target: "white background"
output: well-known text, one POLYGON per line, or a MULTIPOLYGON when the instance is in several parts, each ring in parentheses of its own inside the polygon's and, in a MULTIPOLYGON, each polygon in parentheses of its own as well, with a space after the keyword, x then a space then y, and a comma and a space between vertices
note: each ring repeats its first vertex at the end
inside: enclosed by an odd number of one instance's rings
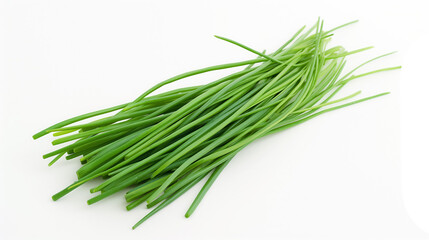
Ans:
MULTIPOLYGON (((429 213, 427 134, 428 45, 429 41, 427 7, 420 1, 187 1, 33 1, 2 1, 0 8, 3 48, 0 48, 0 157, 0 239, 149 239, 428 239, 429 213), (395 50, 399 53, 368 66, 365 71, 389 66, 404 65, 402 70, 375 75, 352 82, 340 95, 363 89, 362 97, 389 90, 391 95, 324 115, 292 129, 257 141, 241 152, 222 173, 192 217, 186 220, 183 216, 202 184, 198 185, 134 231, 130 227, 148 212, 143 206, 127 213, 123 196, 119 194, 91 206, 86 205, 92 183, 82 187, 55 203, 49 197, 76 179, 73 172, 80 166, 77 161, 62 161, 49 168, 41 156, 52 149, 50 136, 34 142, 30 135, 49 125, 72 116, 130 101, 157 82, 186 71, 216 64, 253 58, 252 54, 214 38, 214 34, 231 38, 262 51, 276 49, 301 26, 314 24, 318 16, 324 18, 327 29, 358 18, 359 23, 337 32, 331 45, 340 44, 350 50, 371 45, 377 48, 350 58, 348 68, 377 55, 395 50)), ((232 71, 225 71, 188 79, 161 90, 211 81, 232 71)))

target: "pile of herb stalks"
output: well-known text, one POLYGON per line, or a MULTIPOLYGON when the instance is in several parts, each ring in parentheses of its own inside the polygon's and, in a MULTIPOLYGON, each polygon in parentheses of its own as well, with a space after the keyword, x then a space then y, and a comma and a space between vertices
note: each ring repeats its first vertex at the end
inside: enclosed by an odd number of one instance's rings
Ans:
POLYGON ((350 81, 370 74, 400 68, 394 67, 381 69, 357 75, 352 75, 356 70, 370 62, 390 54, 381 55, 362 64, 345 74, 341 74, 345 64, 345 57, 369 49, 369 47, 348 52, 341 46, 327 47, 328 43, 335 30, 353 23, 348 23, 327 31, 323 30, 323 21, 318 20, 316 24, 307 30, 303 27, 288 41, 273 53, 259 52, 235 41, 221 37, 217 37, 259 55, 256 59, 213 66, 181 74, 155 85, 132 102, 81 115, 56 124, 34 135, 34 140, 51 132, 56 138, 52 145, 63 144, 64 146, 43 156, 43 158, 55 157, 49 164, 50 166, 63 156, 67 159, 80 159, 82 165, 77 171, 77 181, 53 196, 53 200, 57 200, 83 184, 95 178, 102 178, 104 182, 90 190, 98 194, 88 200, 88 204, 93 204, 124 189, 128 190, 125 195, 129 211, 143 203, 154 209, 134 225, 133 229, 172 202, 207 176, 207 180, 186 213, 186 218, 191 215, 218 176, 239 151, 257 139, 295 126, 324 113, 378 97, 389 93, 383 93, 353 101, 349 100, 361 91, 333 101, 334 96, 350 81), (207 72, 235 67, 243 67, 243 69, 208 84, 181 88, 157 94, 151 94, 163 86, 187 77, 207 72), (93 117, 98 119, 86 123, 76 124, 81 121, 93 117))

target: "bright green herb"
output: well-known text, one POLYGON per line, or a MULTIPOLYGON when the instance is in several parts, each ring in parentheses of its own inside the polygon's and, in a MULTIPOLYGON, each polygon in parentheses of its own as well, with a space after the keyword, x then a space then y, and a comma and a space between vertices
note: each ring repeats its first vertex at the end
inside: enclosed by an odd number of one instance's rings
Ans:
POLYGON ((214 66, 181 74, 156 85, 132 102, 78 116, 56 124, 34 135, 34 140, 51 132, 58 138, 53 141, 54 145, 65 143, 69 144, 44 155, 43 158, 56 157, 48 164, 51 165, 66 154, 66 159, 80 158, 82 166, 77 172, 78 180, 53 196, 53 200, 57 200, 82 184, 95 178, 103 177, 104 182, 90 191, 101 193, 87 201, 92 204, 124 189, 130 189, 125 195, 126 201, 130 203, 126 208, 130 210, 145 202, 148 208, 156 207, 151 212, 137 223, 133 229, 176 199, 206 176, 210 176, 190 207, 185 216, 190 216, 221 172, 239 151, 256 139, 288 128, 304 122, 321 114, 375 98, 389 93, 383 93, 328 108, 327 106, 345 101, 358 95, 360 91, 346 97, 335 100, 330 100, 351 80, 379 72, 397 69, 401 67, 384 68, 358 75, 351 75, 361 67, 390 53, 371 59, 341 77, 341 72, 345 65, 345 57, 369 49, 365 48, 348 52, 340 46, 328 48, 327 44, 332 36, 332 32, 353 22, 338 27, 328 31, 323 31, 323 21, 319 21, 305 33, 303 27, 288 41, 276 51, 270 54, 259 52, 227 38, 217 37, 259 55, 257 59, 214 66), (188 87, 150 96, 156 90, 165 85, 190 76, 212 71, 241 66, 247 66, 242 70, 205 85, 188 87), (107 114, 117 112, 91 122, 75 125, 71 124, 93 117, 107 114))

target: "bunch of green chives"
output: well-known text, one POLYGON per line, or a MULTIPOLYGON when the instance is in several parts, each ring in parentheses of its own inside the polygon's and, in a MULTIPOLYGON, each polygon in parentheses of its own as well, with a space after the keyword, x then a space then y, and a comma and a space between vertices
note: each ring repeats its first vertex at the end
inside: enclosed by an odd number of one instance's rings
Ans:
POLYGON ((359 94, 360 91, 343 98, 332 100, 339 90, 351 80, 378 72, 396 69, 401 67, 384 68, 358 75, 352 75, 357 69, 370 62, 390 54, 386 54, 367 61, 346 74, 341 75, 346 56, 369 49, 365 48, 349 52, 339 45, 328 49, 327 45, 335 30, 352 23, 348 23, 328 31, 323 31, 323 21, 319 21, 304 33, 304 26, 288 41, 276 51, 270 54, 259 52, 227 38, 217 37, 257 54, 257 59, 214 66, 182 74, 157 84, 132 102, 78 116, 61 122, 41 131, 32 137, 36 139, 49 133, 59 137, 52 144, 71 143, 44 155, 43 158, 54 157, 49 166, 66 154, 66 159, 80 158, 82 165, 77 171, 77 181, 53 196, 53 200, 57 200, 82 184, 95 178, 103 177, 104 182, 90 191, 99 194, 87 201, 92 204, 124 189, 130 189, 125 195, 128 211, 145 202, 153 210, 132 227, 135 228, 154 214, 169 204, 205 177, 210 176, 184 216, 189 217, 194 211, 217 177, 238 152, 256 139, 291 127, 324 113, 388 94, 384 93, 327 108, 330 105, 345 101, 359 94), (169 83, 197 74, 240 66, 247 66, 242 70, 205 85, 182 88, 150 96, 152 92, 169 83), (110 113, 110 115, 84 124, 72 124, 86 119, 110 113))

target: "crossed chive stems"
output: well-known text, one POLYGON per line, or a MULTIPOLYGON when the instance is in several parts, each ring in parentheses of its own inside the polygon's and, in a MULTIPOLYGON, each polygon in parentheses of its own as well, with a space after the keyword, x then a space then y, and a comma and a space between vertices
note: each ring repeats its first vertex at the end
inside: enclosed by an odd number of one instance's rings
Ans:
POLYGON ((368 47, 347 52, 342 46, 327 47, 328 43, 336 30, 356 22, 350 22, 327 31, 323 31, 323 22, 319 19, 316 24, 304 32, 305 25, 289 40, 273 53, 260 52, 228 38, 215 36, 220 39, 232 43, 259 56, 255 59, 213 66, 184 73, 159 83, 131 102, 85 114, 63 121, 41 131, 32 137, 36 139, 51 133, 56 137, 52 145, 65 144, 67 145, 44 155, 43 158, 55 157, 48 165, 53 164, 66 154, 66 160, 79 158, 82 165, 76 172, 78 180, 51 197, 57 200, 83 184, 93 179, 102 177, 104 182, 89 191, 99 194, 88 200, 88 204, 93 204, 124 189, 130 189, 124 196, 128 204, 126 208, 130 210, 144 203, 153 210, 135 224, 133 230, 157 212, 168 205, 206 177, 206 182, 185 214, 186 218, 191 216, 218 176, 239 151, 258 138, 281 131, 302 123, 322 114, 382 96, 389 93, 386 92, 352 101, 349 100, 362 92, 358 91, 348 96, 332 100, 343 87, 352 80, 376 73, 400 68, 400 66, 380 69, 356 75, 352 74, 365 65, 393 53, 385 54, 366 61, 346 74, 341 74, 346 63, 345 58, 350 55, 362 52, 372 48, 368 47), (191 76, 213 71, 238 67, 246 68, 207 84, 181 88, 157 94, 151 94, 165 85, 191 76), (99 118, 88 123, 74 124, 93 117, 99 118))

